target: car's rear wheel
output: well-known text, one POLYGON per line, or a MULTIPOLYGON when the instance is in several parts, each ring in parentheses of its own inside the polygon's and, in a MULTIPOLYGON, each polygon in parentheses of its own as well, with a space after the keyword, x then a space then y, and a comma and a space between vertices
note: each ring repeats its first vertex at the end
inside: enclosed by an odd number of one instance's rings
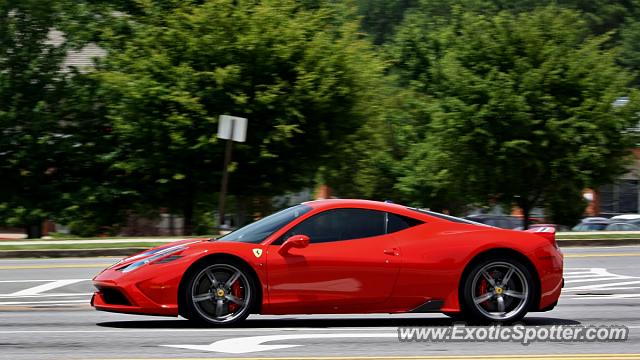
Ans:
POLYGON ((257 296, 256 282, 244 264, 228 261, 222 261, 212 264, 202 264, 190 272, 191 276, 186 287, 187 317, 191 320, 207 324, 221 326, 235 324, 245 319, 250 313, 254 306, 257 296))
POLYGON ((535 288, 531 273, 525 265, 514 259, 502 259, 492 258, 476 263, 468 273, 463 286, 463 311, 473 320, 484 322, 512 322, 522 319, 526 314, 532 301, 535 288))

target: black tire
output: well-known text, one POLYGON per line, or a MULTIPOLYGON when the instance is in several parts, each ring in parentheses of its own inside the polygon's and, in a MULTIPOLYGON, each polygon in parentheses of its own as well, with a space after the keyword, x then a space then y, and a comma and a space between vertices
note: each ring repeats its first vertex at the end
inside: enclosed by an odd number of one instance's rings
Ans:
POLYGON ((529 310, 536 294, 536 289, 531 272, 522 262, 516 259, 493 256, 481 260, 472 265, 463 282, 461 298, 462 312, 470 321, 481 323, 512 323, 522 319, 529 310))
POLYGON ((231 326, 239 323, 246 319, 252 311, 259 300, 259 294, 257 286, 257 282, 252 273, 245 264, 227 259, 222 259, 218 261, 208 262, 199 264, 188 272, 189 277, 183 290, 185 308, 183 317, 201 324, 216 326, 231 326))

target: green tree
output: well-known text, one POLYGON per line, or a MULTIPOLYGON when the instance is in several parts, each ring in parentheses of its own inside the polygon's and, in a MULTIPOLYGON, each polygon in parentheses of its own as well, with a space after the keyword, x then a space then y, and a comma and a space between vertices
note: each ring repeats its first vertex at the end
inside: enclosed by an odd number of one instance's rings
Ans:
POLYGON ((619 59, 621 64, 628 68, 631 73, 635 77, 636 87, 640 79, 640 19, 628 22, 621 30, 621 44, 622 50, 619 59))
POLYGON ((0 141, 0 221, 12 226, 24 226, 29 237, 40 237, 42 221, 62 207, 61 194, 64 190, 64 168, 67 164, 64 149, 68 143, 57 117, 57 102, 65 86, 65 74, 61 73, 61 65, 66 53, 65 44, 57 46, 49 41, 49 32, 61 19, 61 2, 39 0, 13 1, 2 0, 0 4, 0 127, 2 134, 0 141))
POLYGON ((399 188, 409 192, 419 190, 426 183, 437 196, 439 190, 447 192, 435 198, 468 197, 479 202, 498 201, 508 205, 515 204, 523 210, 526 228, 530 210, 535 206, 554 201, 563 189, 579 189, 596 186, 610 181, 624 170, 632 139, 624 131, 638 120, 633 107, 615 108, 611 105, 619 96, 632 95, 631 104, 637 104, 637 93, 626 87, 630 77, 616 62, 616 51, 603 49, 607 36, 591 37, 587 24, 580 13, 553 6, 514 15, 510 11, 487 16, 461 12, 454 21, 439 31, 421 35, 427 39, 421 44, 409 40, 404 34, 419 32, 421 19, 414 17, 399 34, 396 54, 400 56, 399 71, 412 86, 430 96, 428 124, 422 141, 415 145, 405 160, 405 169, 409 170, 400 180, 399 188))
POLYGON ((470 12, 491 17, 502 11, 507 11, 513 14, 531 12, 540 7, 553 6, 564 9, 573 10, 580 13, 580 17, 585 21, 588 28, 593 34, 602 34, 618 28, 630 19, 637 18, 640 14, 640 2, 636 0, 593 0, 589 1, 577 0, 419 0, 417 5, 408 12, 426 15, 433 20, 448 21, 455 18, 464 12, 470 12))
POLYGON ((395 28, 403 19, 405 11, 416 5, 418 1, 414 0, 358 0, 357 2, 359 13, 362 17, 362 28, 371 35, 375 44, 381 44, 392 38, 395 28))
POLYGON ((165 207, 184 214, 187 234, 193 226, 195 204, 218 190, 222 158, 223 145, 216 137, 218 117, 221 113, 249 117, 248 142, 235 145, 229 191, 239 198, 274 195, 283 191, 312 185, 318 168, 329 161, 329 154, 347 135, 356 131, 366 114, 366 101, 372 80, 381 74, 382 68, 369 49, 369 45, 358 33, 358 25, 344 6, 331 4, 307 6, 296 1, 249 1, 212 0, 203 2, 150 2, 142 4, 135 16, 121 18, 117 27, 104 31, 102 44, 110 53, 99 66, 95 76, 102 84, 109 118, 112 122, 117 145, 112 154, 113 168, 123 172, 131 179, 131 189, 142 196, 142 203, 165 207))
POLYGON ((60 0, 50 1, 28 0, 24 1, 0 1, 0 126, 2 133, 0 143, 0 224, 14 226, 24 226, 28 237, 40 237, 43 219, 59 220, 81 230, 83 235, 115 231, 113 225, 121 223, 136 195, 121 185, 124 174, 109 170, 114 139, 97 82, 89 76, 64 65, 68 50, 78 49, 91 40, 100 24, 112 23, 112 7, 100 2, 91 2, 60 0))
POLYGON ((130 187, 131 180, 124 171, 113 167, 113 153, 118 144, 111 121, 107 117, 107 109, 103 99, 107 98, 101 83, 90 73, 79 73, 74 71, 69 76, 65 90, 57 103, 59 118, 64 125, 64 136, 67 141, 64 149, 67 163, 64 173, 64 179, 68 190, 57 195, 65 200, 64 207, 53 215, 57 221, 67 225, 73 234, 84 236, 94 236, 100 234, 116 234, 131 212, 143 214, 149 210, 142 201, 140 193, 130 187))

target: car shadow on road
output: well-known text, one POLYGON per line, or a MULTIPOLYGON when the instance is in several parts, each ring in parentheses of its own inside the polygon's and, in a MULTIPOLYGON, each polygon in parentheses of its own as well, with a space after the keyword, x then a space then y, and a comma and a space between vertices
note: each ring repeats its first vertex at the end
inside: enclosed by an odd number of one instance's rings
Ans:
MULTIPOLYGON (((388 318, 341 318, 337 317, 315 318, 293 318, 284 317, 275 319, 250 318, 239 324, 233 328, 324 328, 347 327, 390 327, 423 326, 450 326, 460 322, 447 317, 439 318, 400 318, 396 317, 388 318)), ((210 327, 182 319, 172 319, 170 320, 142 320, 120 321, 103 322, 95 324, 102 327, 127 329, 136 328, 205 328, 210 327)), ((580 325, 579 321, 567 319, 544 317, 528 317, 519 323, 524 325, 537 326, 566 325, 580 325)))

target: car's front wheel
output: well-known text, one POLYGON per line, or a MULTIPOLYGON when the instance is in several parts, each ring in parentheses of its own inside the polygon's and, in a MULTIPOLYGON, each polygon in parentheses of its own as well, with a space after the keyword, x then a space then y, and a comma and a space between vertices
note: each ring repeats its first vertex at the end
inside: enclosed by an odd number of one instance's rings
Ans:
POLYGON ((517 260, 508 259, 490 258, 476 263, 468 273, 463 285, 463 308, 465 313, 474 320, 485 322, 512 322, 522 319, 526 314, 532 301, 535 289, 531 273, 527 267, 517 260))
POLYGON ((186 302, 188 319, 211 325, 231 325, 246 319, 257 300, 257 292, 255 280, 244 264, 228 261, 221 261, 213 264, 209 263, 202 264, 190 272, 191 276, 186 287, 186 302))

